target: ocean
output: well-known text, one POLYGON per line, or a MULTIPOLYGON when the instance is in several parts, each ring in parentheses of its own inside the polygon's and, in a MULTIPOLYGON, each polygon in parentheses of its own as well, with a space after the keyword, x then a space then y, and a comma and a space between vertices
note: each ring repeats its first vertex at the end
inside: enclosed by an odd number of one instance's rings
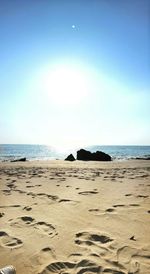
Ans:
MULTIPOLYGON (((35 160, 45 160, 64 159, 71 153, 76 157, 76 151, 81 148, 75 149, 64 149, 63 151, 58 148, 50 147, 52 146, 40 145, 36 145, 10 144, 1 144, 0 147, 0 161, 9 161, 20 158, 25 157, 30 161, 35 160)), ((84 148, 92 152, 97 151, 97 150, 102 151, 108 154, 112 157, 113 160, 121 160, 134 158, 139 157, 150 157, 150 146, 90 146, 84 148)))

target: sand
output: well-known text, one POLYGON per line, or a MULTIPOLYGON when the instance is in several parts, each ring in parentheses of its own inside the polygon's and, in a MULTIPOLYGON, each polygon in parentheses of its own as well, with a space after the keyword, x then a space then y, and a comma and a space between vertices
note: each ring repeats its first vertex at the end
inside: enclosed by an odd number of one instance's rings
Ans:
POLYGON ((14 163, 0 163, 0 267, 10 264, 14 265, 17 270, 17 274, 25 274, 29 273, 38 274, 60 273, 66 274, 99 273, 124 274, 139 273, 146 274, 150 273, 150 161, 131 161, 113 162, 83 162, 77 161, 72 163, 63 161, 36 162, 14 163))

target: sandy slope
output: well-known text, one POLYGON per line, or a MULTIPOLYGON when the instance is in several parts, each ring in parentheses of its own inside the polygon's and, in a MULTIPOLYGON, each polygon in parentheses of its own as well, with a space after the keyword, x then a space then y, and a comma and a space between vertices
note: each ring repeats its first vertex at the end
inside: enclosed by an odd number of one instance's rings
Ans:
POLYGON ((42 274, 57 273, 65 274, 100 273, 126 274, 137 273, 147 274, 150 273, 150 167, 150 161, 133 161, 105 163, 85 162, 78 162, 72 163, 61 161, 41 162, 16 163, 0 163, 0 267, 9 264, 13 264, 17 269, 17 274, 38 273, 42 274))

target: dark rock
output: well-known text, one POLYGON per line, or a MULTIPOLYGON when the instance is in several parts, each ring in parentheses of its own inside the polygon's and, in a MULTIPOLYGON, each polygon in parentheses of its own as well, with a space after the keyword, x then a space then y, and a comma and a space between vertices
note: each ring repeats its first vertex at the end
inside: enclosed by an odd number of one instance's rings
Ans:
POLYGON ((15 160, 10 161, 12 162, 25 162, 26 161, 26 157, 18 159, 15 160))
POLYGON ((139 160, 150 160, 150 157, 137 157, 134 159, 139 160))
POLYGON ((88 161, 92 160, 92 153, 89 151, 83 150, 85 149, 79 149, 81 150, 77 151, 77 160, 83 160, 88 161))
POLYGON ((92 153, 92 157, 94 161, 111 161, 111 156, 105 153, 100 151, 95 151, 97 152, 92 153))
POLYGON ((75 161, 75 159, 73 155, 71 153, 70 156, 69 154, 65 160, 68 161, 75 161))
POLYGON ((87 151, 83 149, 82 149, 78 151, 77 152, 77 160, 90 161, 111 161, 111 156, 105 153, 100 151, 95 151, 97 152, 92 153, 89 151, 87 151))

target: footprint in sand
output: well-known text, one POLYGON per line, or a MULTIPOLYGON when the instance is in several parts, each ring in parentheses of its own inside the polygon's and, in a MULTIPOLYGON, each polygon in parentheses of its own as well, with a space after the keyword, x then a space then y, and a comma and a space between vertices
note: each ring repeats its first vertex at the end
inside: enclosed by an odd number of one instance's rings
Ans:
POLYGON ((104 214, 104 211, 101 210, 97 208, 95 208, 87 210, 94 215, 99 216, 104 214))
POLYGON ((145 249, 139 249, 128 246, 123 246, 117 250, 117 261, 121 263, 128 271, 128 273, 149 273, 148 270, 150 259, 150 253, 145 249), (140 272, 140 269, 143 264, 147 269, 147 271, 145 272, 140 272))
POLYGON ((0 245, 3 247, 11 248, 12 249, 21 247, 23 244, 23 243, 20 239, 13 237, 12 237, 9 235, 4 231, 0 231, 0 245))
POLYGON ((104 211, 111 213, 115 211, 115 209, 113 208, 109 208, 104 211))
POLYGON ((53 237, 58 234, 56 231, 55 227, 52 225, 42 221, 40 222, 38 222, 34 224, 34 228, 39 230, 39 231, 43 233, 41 234, 45 234, 51 237, 53 237))
POLYGON ((84 259, 82 260, 77 262, 73 262, 65 261, 66 262, 61 261, 55 262, 48 265, 38 274, 46 274, 50 273, 65 274, 80 274, 85 273, 89 274, 94 273, 101 273, 101 266, 97 264, 96 263, 86 259, 84 259))
POLYGON ((130 204, 129 206, 135 207, 139 207, 141 205, 137 204, 130 204))
POLYGON ((94 191, 83 191, 78 193, 78 194, 83 195, 89 195, 94 194, 98 194, 98 191, 92 190, 94 191))
POLYGON ((60 199, 59 202, 60 203, 70 204, 75 205, 79 202, 78 201, 67 199, 60 199))
POLYGON ((15 220, 12 220, 11 223, 12 226, 21 227, 33 225, 34 220, 35 221, 32 217, 28 216, 22 216, 24 217, 19 217, 15 220))
POLYGON ((116 208, 119 207, 125 207, 125 205, 123 204, 117 204, 115 205, 112 206, 116 208))
POLYGON ((58 200, 60 198, 58 196, 54 195, 52 195, 44 193, 40 193, 28 192, 27 195, 32 197, 33 198, 37 197, 38 195, 41 199, 46 198, 47 198, 53 202, 58 200))
POLYGON ((88 241, 89 245, 91 241, 91 246, 94 243, 107 244, 105 243, 111 242, 114 240, 112 239, 108 236, 102 234, 98 232, 95 233, 91 232, 80 232, 76 234, 77 240, 75 242, 78 244, 81 240, 81 242, 84 241, 88 241))
POLYGON ((26 206, 23 208, 23 210, 30 211, 32 210, 32 207, 26 206))
POLYGON ((7 187, 9 187, 11 189, 16 188, 16 187, 13 183, 9 183, 8 185, 7 183, 7 187))
POLYGON ((35 265, 35 264, 38 265, 44 264, 44 265, 50 261, 51 258, 52 260, 56 259, 55 252, 53 248, 51 247, 45 247, 41 249, 40 252, 35 253, 31 258, 32 264, 35 265))
POLYGON ((92 214, 97 216, 104 215, 106 213, 110 213, 115 212, 115 209, 113 208, 109 208, 104 211, 105 210, 101 210, 97 208, 95 208, 87 210, 92 213, 92 214))
POLYGON ((150 196, 146 195, 138 195, 137 198, 148 198, 150 196))
POLYGON ((111 252, 111 250, 109 248, 109 244, 113 242, 114 240, 107 235, 103 233, 97 232, 98 231, 94 232, 84 231, 85 232, 80 232, 76 234, 76 236, 75 243, 80 246, 87 249, 87 250, 90 255, 91 253, 94 254, 99 257, 104 255, 112 253, 111 252))
POLYGON ((62 261, 55 262, 50 264, 43 269, 39 274, 57 273, 58 274, 81 274, 85 273, 90 274, 94 273, 101 274, 99 273, 121 274, 125 274, 125 272, 111 268, 104 268, 99 264, 101 263, 97 263, 94 261, 89 260, 85 259, 83 259, 81 260, 76 262, 62 261))
POLYGON ((52 195, 44 193, 38 193, 34 195, 37 196, 38 196, 42 198, 44 197, 50 199, 52 201, 56 201, 60 198, 56 195, 52 195))
POLYGON ((72 200, 66 199, 61 199, 60 198, 59 203, 66 202, 74 202, 72 200))
POLYGON ((5 214, 2 212, 0 212, 0 218, 2 218, 5 214))
POLYGON ((120 209, 118 208, 126 210, 127 209, 131 210, 135 207, 140 207, 140 205, 138 204, 125 204, 127 205, 123 204, 117 204, 112 206, 117 209, 117 208, 120 209))
POLYGON ((11 190, 10 189, 8 190, 4 190, 6 189, 2 190, 5 196, 7 195, 11 195, 11 190))
POLYGON ((43 234, 50 235, 48 236, 53 237, 58 234, 57 233, 55 227, 52 225, 42 221, 38 222, 33 218, 29 216, 22 216, 24 217, 19 217, 15 220, 10 220, 12 226, 20 227, 29 226, 33 227, 43 234))

